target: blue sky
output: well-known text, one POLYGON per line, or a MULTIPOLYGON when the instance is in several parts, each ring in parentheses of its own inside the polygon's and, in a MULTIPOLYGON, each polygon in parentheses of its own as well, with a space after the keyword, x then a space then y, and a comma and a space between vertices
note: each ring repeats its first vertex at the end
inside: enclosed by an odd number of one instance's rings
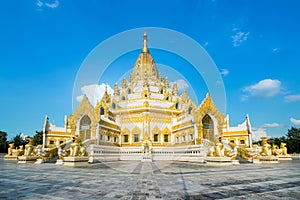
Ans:
MULTIPOLYGON (((299 1, 249 1, 225 1, 220 0, 202 1, 144 1, 52 0, 17 0, 13 1, 3 0, 0 7, 0 89, 1 93, 0 116, 0 130, 9 132, 9 138, 20 132, 32 136, 36 130, 42 130, 44 115, 48 115, 52 123, 62 125, 64 115, 72 113, 72 96, 73 84, 81 64, 91 50, 104 40, 116 34, 129 29, 144 27, 162 27, 172 29, 186 34, 202 45, 212 58, 222 73, 227 95, 227 111, 230 115, 232 125, 236 125, 244 120, 246 113, 250 115, 252 125, 257 132, 265 133, 269 136, 283 136, 291 126, 300 126, 300 84, 299 77, 300 67, 299 54, 300 50, 299 1)), ((133 52, 119 62, 128 61, 127 70, 133 66, 132 62, 139 52, 133 52)), ((153 56, 157 62, 163 63, 169 55, 153 51, 153 56)), ((205 87, 200 95, 205 96, 205 87)), ((198 84, 203 85, 201 79, 198 84)), ((185 77, 190 80, 194 77, 185 77)))

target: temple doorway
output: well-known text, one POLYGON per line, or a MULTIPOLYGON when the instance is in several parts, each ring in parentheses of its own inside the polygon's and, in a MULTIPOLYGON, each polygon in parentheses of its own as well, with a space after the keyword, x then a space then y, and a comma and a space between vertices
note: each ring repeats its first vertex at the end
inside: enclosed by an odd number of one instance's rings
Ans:
POLYGON ((211 115, 206 114, 203 118, 202 120, 203 128, 203 139, 207 139, 213 141, 215 140, 214 125, 213 119, 209 116, 211 115))
POLYGON ((79 135, 82 141, 86 140, 87 139, 91 139, 91 119, 87 116, 89 115, 85 115, 81 118, 80 123, 80 130, 79 135))

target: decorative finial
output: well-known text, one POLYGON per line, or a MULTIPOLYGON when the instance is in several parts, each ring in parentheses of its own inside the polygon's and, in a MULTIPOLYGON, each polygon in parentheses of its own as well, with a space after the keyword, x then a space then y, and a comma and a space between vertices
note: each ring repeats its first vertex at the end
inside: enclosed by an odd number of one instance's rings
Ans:
POLYGON ((143 53, 147 53, 148 52, 147 41, 147 36, 146 32, 144 32, 143 39, 144 43, 142 51, 143 53))

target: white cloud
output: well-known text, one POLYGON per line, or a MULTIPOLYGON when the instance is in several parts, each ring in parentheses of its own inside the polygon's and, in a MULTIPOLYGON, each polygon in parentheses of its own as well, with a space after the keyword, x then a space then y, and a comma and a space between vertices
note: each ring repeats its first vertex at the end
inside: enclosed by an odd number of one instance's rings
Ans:
POLYGON ((247 95, 242 95, 241 100, 242 101, 247 101, 249 98, 249 96, 247 95))
POLYGON ((42 1, 38 0, 36 4, 38 7, 42 7, 44 3, 42 1))
POLYGON ((273 50, 271 51, 275 52, 279 50, 279 48, 273 48, 273 50))
POLYGON ((273 128, 278 127, 281 125, 277 123, 267 123, 262 126, 265 128, 273 128))
POLYGON ((46 2, 41 0, 37 0, 37 1, 36 5, 40 8, 45 7, 51 8, 53 9, 58 7, 59 5, 59 0, 54 0, 46 2))
MULTIPOLYGON (((98 101, 100 101, 103 96, 103 95, 105 91, 106 85, 107 87, 107 91, 109 94, 113 94, 113 90, 110 86, 103 83, 99 85, 97 84, 88 85, 84 86, 81 88, 82 94, 85 94, 88 98, 92 105, 94 106, 96 105, 98 101)), ((77 96, 76 99, 77 101, 81 102, 83 95, 79 95, 81 96, 77 96)))
POLYGON ((291 123, 293 123, 295 125, 300 126, 300 120, 298 120, 294 118, 290 118, 291 123))
POLYGON ((59 6, 59 2, 60 1, 56 0, 52 3, 45 3, 46 6, 50 8, 55 8, 59 6))
POLYGON ((278 80, 268 79, 264 79, 253 85, 248 86, 243 89, 244 92, 248 92, 251 95, 255 97, 264 98, 269 98, 274 96, 281 92, 281 82, 278 80))
POLYGON ((293 102, 300 101, 300 94, 296 95, 288 95, 284 97, 285 101, 288 102, 293 102))
POLYGON ((224 84, 222 80, 217 80, 216 83, 216 85, 223 85, 224 84))
POLYGON ((266 129, 264 128, 252 128, 252 139, 253 141, 257 141, 261 140, 261 137, 265 137, 267 136, 266 129))
POLYGON ((186 81, 182 79, 179 79, 173 82, 170 82, 170 86, 173 87, 173 85, 176 81, 178 87, 178 91, 181 92, 184 90, 185 87, 187 89, 189 86, 186 81))
POLYGON ((29 136, 24 134, 25 133, 20 133, 20 137, 24 140, 29 136))
POLYGON ((227 69, 221 69, 220 72, 220 74, 224 76, 224 77, 228 75, 229 74, 229 70, 227 69))
POLYGON ((76 99, 78 102, 81 102, 83 98, 84 95, 79 95, 81 96, 77 96, 76 99))
POLYGON ((240 46, 242 42, 246 41, 247 40, 250 33, 251 32, 244 32, 237 28, 235 28, 231 30, 234 32, 234 35, 231 36, 232 40, 232 43, 234 47, 240 46))

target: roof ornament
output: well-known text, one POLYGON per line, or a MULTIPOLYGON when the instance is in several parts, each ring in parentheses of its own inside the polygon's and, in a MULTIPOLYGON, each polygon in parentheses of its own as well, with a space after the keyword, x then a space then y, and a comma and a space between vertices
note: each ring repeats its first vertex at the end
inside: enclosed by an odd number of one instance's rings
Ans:
POLYGON ((146 32, 144 32, 143 39, 144 43, 142 51, 144 53, 148 53, 147 40, 147 36, 146 32))

